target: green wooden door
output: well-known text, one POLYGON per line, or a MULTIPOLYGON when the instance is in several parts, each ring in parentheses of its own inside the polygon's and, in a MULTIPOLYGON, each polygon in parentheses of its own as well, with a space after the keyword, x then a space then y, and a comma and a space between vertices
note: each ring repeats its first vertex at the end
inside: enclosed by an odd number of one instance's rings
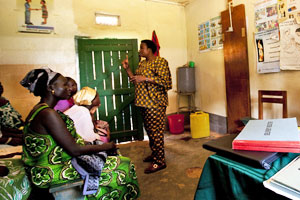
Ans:
POLYGON ((134 85, 130 82, 126 73, 121 64, 122 61, 127 54, 131 68, 134 72, 139 62, 138 56, 137 41, 136 39, 78 39, 78 47, 80 82, 81 87, 88 86, 97 90, 99 94, 101 102, 101 105, 97 112, 97 118, 109 122, 111 133, 111 140, 121 142, 135 140, 144 140, 142 120, 139 109, 134 104, 134 85))

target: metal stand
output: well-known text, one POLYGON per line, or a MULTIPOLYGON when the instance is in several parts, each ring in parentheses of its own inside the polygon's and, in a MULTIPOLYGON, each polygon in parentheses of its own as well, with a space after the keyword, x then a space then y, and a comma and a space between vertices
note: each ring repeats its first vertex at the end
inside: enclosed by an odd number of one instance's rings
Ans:
POLYGON ((194 112, 195 110, 195 102, 194 97, 195 93, 194 92, 192 93, 183 93, 177 92, 178 96, 177 94, 177 101, 178 109, 177 113, 179 113, 179 112, 183 110, 181 109, 186 109, 186 111, 190 112, 194 112), (180 107, 180 100, 181 96, 188 96, 188 106, 180 107))

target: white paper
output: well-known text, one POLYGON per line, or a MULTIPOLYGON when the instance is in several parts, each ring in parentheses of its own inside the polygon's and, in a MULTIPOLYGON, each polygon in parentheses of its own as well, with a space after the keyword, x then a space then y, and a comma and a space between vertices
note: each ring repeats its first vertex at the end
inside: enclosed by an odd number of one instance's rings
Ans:
POLYGON ((296 158, 286 166, 269 179, 263 182, 264 186, 269 189, 279 194, 292 199, 300 199, 300 158, 299 156, 296 158))
POLYGON ((279 171, 276 175, 277 176, 272 177, 273 181, 278 184, 283 185, 288 189, 295 190, 300 196, 300 160, 299 158, 293 161, 285 168, 279 171), (295 177, 296 175, 297 177, 297 178, 295 177))
POLYGON ((300 195, 287 189, 284 187, 278 186, 280 185, 274 184, 274 182, 270 179, 263 182, 264 187, 265 187, 280 195, 284 196, 291 199, 300 200, 300 195))
POLYGON ((280 69, 283 70, 300 70, 300 25, 296 23, 295 19, 290 19, 285 21, 280 24, 280 69))
POLYGON ((255 3, 255 20, 256 32, 264 31, 267 30, 271 29, 276 28, 278 27, 277 12, 277 0, 260 0, 255 3))
POLYGON ((249 121, 241 132, 234 140, 245 140, 252 141, 250 140, 261 141, 300 141, 299 133, 297 125, 297 121, 296 118, 284 118, 280 119, 276 119, 256 120, 251 120, 249 121))
POLYGON ((255 40, 257 56, 257 72, 260 73, 266 73, 279 72, 280 70, 280 61, 279 63, 280 55, 280 45, 278 29, 275 29, 271 30, 265 31, 255 34, 255 40))

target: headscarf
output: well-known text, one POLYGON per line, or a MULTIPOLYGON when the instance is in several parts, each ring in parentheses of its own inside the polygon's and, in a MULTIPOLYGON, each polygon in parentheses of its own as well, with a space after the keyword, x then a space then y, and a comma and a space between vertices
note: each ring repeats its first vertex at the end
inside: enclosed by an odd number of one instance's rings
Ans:
POLYGON ((27 74, 20 83, 20 84, 26 88, 31 92, 33 93, 36 87, 36 84, 40 77, 46 73, 48 76, 47 82, 47 86, 48 86, 50 82, 58 73, 53 71, 49 68, 47 67, 43 67, 43 68, 31 70, 31 71, 27 73, 27 74))
POLYGON ((74 95, 73 98, 76 105, 91 105, 92 103, 92 102, 96 96, 97 93, 96 90, 93 89, 89 87, 84 87, 74 95))

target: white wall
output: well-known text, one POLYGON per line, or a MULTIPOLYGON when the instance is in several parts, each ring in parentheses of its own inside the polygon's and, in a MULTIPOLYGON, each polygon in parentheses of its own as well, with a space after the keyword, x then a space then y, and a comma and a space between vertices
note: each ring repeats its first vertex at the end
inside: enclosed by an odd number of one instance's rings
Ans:
MULTIPOLYGON (((77 79, 78 75, 77 57, 75 47, 75 36, 88 36, 94 38, 137 38, 139 42, 143 39, 151 39, 152 31, 155 30, 159 40, 161 48, 160 55, 168 60, 172 74, 173 86, 173 90, 169 92, 170 102, 167 112, 172 113, 177 111, 176 98, 176 67, 184 65, 187 61, 187 44, 185 12, 184 7, 175 5, 138 0, 57 0, 47 1, 47 5, 49 14, 48 20, 48 24, 55 27, 55 34, 18 33, 18 25, 22 24, 24 20, 24 0, 0 0, 0 16, 2 20, 0 20, 0 79, 4 86, 5 91, 3 96, 9 99, 15 107, 25 117, 32 106, 37 100, 18 84, 25 72, 35 67, 48 66, 54 70, 77 79), (94 13, 98 11, 120 15, 122 25, 118 27, 102 26, 95 24, 94 13), (15 94, 14 89, 17 89, 18 93, 19 97, 15 94), (24 101, 28 102, 25 107, 21 105, 25 102, 24 101), (15 69, 18 71, 14 74, 15 69), (12 81, 15 77, 16 81, 12 81)), ((35 25, 41 23, 41 13, 37 11, 32 11, 32 21, 35 25)), ((32 0, 31 8, 39 8, 39 0, 32 0)))
POLYGON ((198 37, 198 25, 205 22, 210 19, 215 17, 220 16, 220 12, 226 8, 225 1, 216 0, 206 1, 198 1, 196 0, 189 4, 186 8, 187 30, 188 60, 192 60, 195 62, 196 76, 196 95, 195 100, 197 108, 198 106, 201 110, 223 116, 226 116, 226 99, 225 82, 224 59, 223 50, 219 50, 201 53, 199 52, 198 37))
MULTIPOLYGON (((221 12, 227 9, 227 0, 222 1, 218 0, 204 1, 195 0, 186 7, 187 33, 187 40, 188 60, 194 60, 196 68, 196 79, 197 85, 196 102, 198 107, 205 111, 221 115, 226 117, 226 96, 225 83, 224 60, 223 50, 200 53, 198 49, 197 26, 213 17, 219 16, 221 12)), ((248 26, 247 33, 250 82, 251 109, 252 117, 258 117, 258 89, 273 90, 287 90, 288 106, 288 117, 297 117, 299 123, 300 117, 300 107, 299 98, 300 88, 299 83, 300 71, 282 71, 278 73, 264 74, 258 74, 256 67, 256 58, 254 38, 254 6, 255 0, 234 0, 234 5, 245 4, 247 22, 248 26)), ((282 106, 269 104, 264 107, 266 111, 265 116, 267 118, 277 118, 282 116, 281 112, 282 106)))

